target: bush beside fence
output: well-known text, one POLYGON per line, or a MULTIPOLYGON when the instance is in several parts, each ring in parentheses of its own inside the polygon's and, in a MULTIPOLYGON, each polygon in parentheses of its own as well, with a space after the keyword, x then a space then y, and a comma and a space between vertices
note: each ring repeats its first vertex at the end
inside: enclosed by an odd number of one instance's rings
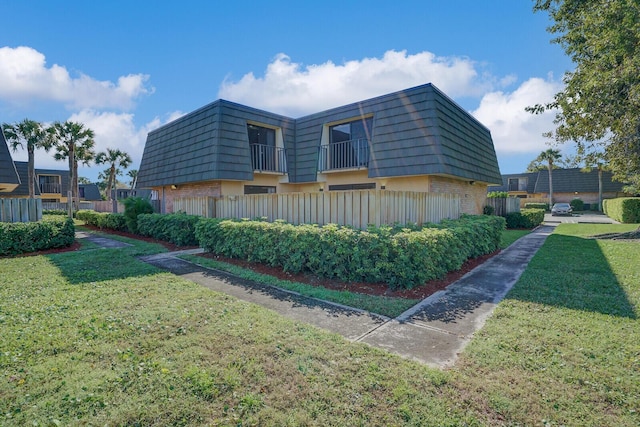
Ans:
POLYGON ((110 229, 118 231, 127 231, 127 226, 124 214, 118 213, 108 213, 96 212, 92 210, 81 210, 75 213, 76 218, 83 221, 88 225, 97 227, 101 229, 110 229))
POLYGON ((531 229, 536 227, 544 222, 544 217, 545 211, 542 209, 521 209, 521 212, 515 212, 506 215, 506 225, 507 229, 531 229))
POLYGON ((182 213, 174 214, 141 214, 137 216, 137 223, 138 233, 141 235, 170 242, 178 246, 192 246, 198 244, 195 234, 195 226, 201 217, 194 215, 189 215, 182 213))
POLYGON ((605 214, 611 218, 622 223, 640 223, 640 198, 636 197, 628 197, 624 198, 608 199, 603 201, 603 209, 605 214))
POLYGON ((203 219, 196 224, 196 237, 205 250, 221 255, 281 267, 286 271, 295 272, 308 271, 319 276, 349 281, 382 282, 396 288, 410 288, 444 276, 447 272, 459 269, 467 259, 495 251, 499 247, 500 237, 505 224, 504 218, 495 216, 465 216, 460 219, 421 227, 369 227, 366 231, 330 224, 322 227, 315 225, 294 225, 278 221, 274 222, 210 219, 203 219))
POLYGON ((70 246, 75 241, 75 227, 72 219, 61 216, 55 216, 51 217, 46 217, 38 222, 18 223, 0 223, 0 256, 12 255, 70 246))

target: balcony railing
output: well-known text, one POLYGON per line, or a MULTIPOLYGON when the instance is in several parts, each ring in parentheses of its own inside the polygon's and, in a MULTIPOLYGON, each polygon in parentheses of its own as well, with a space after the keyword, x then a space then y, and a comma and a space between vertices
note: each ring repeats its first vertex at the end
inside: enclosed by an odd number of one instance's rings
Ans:
POLYGON ((251 158, 253 170, 263 172, 263 171, 270 172, 287 173, 286 156, 285 148, 259 144, 251 144, 251 158))
POLYGON ((40 183, 39 185, 40 193, 52 194, 53 193, 57 194, 61 194, 61 184, 57 183, 40 183))
POLYGON ((319 171, 359 168, 364 168, 368 167, 370 154, 369 149, 369 141, 366 139, 357 139, 355 140, 344 141, 325 145, 320 147, 319 158, 319 171))

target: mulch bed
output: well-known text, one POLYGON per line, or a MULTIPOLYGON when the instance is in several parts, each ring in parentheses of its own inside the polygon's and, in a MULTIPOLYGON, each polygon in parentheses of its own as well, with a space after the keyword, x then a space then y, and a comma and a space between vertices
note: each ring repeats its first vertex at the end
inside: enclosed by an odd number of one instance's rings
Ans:
MULTIPOLYGON (((420 286, 409 289, 390 289, 386 283, 345 282, 318 277, 311 274, 303 273, 294 274, 282 271, 282 268, 269 266, 237 259, 228 258, 208 253, 201 254, 200 256, 235 265, 259 273, 276 277, 283 280, 287 280, 335 290, 342 290, 369 295, 413 299, 423 299, 438 291, 442 290, 475 268, 500 252, 499 251, 466 261, 460 270, 448 273, 444 278, 430 281, 420 286)), ((95 227, 83 226, 86 228, 108 234, 114 234, 151 243, 156 243, 162 245, 170 251, 177 251, 187 249, 197 248, 198 246, 182 247, 163 241, 126 232, 110 230, 101 230, 95 227)), ((28 254, 23 254, 20 256, 38 255, 74 251, 80 249, 80 243, 76 241, 71 247, 55 249, 28 254)))

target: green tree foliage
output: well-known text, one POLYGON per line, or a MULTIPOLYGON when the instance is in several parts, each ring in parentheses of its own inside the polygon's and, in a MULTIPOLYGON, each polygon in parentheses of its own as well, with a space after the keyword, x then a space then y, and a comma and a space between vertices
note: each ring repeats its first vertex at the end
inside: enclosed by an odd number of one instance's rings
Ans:
POLYGON ((559 142, 574 141, 583 152, 604 150, 604 154, 615 179, 632 184, 626 190, 635 193, 640 192, 640 63, 640 3, 636 0, 536 0, 534 11, 547 12, 554 23, 547 30, 558 37, 553 40, 562 46, 575 65, 575 69, 564 76, 564 89, 555 95, 553 102, 529 107, 528 111, 536 113, 552 110, 556 111, 555 123, 558 127, 548 134, 559 142))
POLYGON ((55 122, 50 129, 52 140, 56 150, 54 157, 57 160, 68 160, 69 168, 69 178, 72 194, 72 200, 74 204, 74 210, 77 210, 79 203, 78 178, 77 170, 79 161, 87 165, 94 157, 93 148, 95 144, 94 137, 94 132, 90 129, 85 127, 82 123, 68 121, 63 123, 59 122, 55 122))
POLYGON ((108 148, 105 152, 98 153, 95 160, 96 164, 108 164, 107 199, 112 200, 116 197, 116 193, 112 194, 111 191, 115 186, 117 176, 121 174, 121 168, 126 168, 131 164, 132 160, 129 154, 118 149, 112 149, 108 148))
POLYGON ((5 137, 15 153, 18 147, 25 148, 25 145, 28 153, 28 189, 30 198, 35 198, 35 149, 43 148, 48 152, 52 145, 48 130, 40 123, 36 121, 28 119, 22 121, 14 124, 3 123, 5 137))
POLYGON ((136 187, 138 174, 138 170, 136 169, 132 169, 127 172, 127 176, 131 178, 130 184, 130 188, 133 189, 136 187))

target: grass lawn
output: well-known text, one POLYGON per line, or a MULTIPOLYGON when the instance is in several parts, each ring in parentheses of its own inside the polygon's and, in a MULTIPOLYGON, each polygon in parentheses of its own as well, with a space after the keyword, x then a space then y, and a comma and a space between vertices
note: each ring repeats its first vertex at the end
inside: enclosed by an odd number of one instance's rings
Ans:
POLYGON ((593 425, 637 426, 640 422, 640 323, 637 318, 640 299, 640 243, 590 240, 584 237, 630 227, 597 225, 561 225, 534 258, 528 270, 451 370, 439 371, 285 318, 271 311, 211 291, 138 261, 135 256, 162 251, 159 246, 130 241, 135 246, 121 249, 96 249, 87 244, 81 251, 44 256, 0 259, 0 425, 323 425, 593 425))

